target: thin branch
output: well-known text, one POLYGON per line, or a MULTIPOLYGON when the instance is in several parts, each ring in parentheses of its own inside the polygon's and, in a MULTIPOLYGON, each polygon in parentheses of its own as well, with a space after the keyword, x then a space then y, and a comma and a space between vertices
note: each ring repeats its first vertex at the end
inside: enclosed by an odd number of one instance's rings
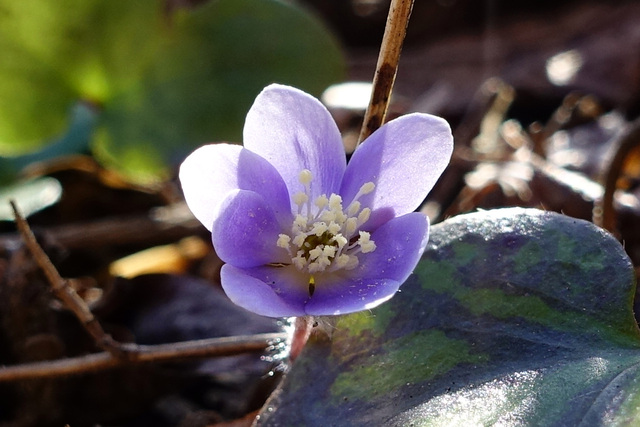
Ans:
POLYGON ((632 152, 634 148, 640 145, 640 117, 630 124, 630 126, 621 136, 617 144, 617 150, 607 169, 603 184, 605 188, 601 204, 598 208, 600 212, 594 213, 593 222, 614 234, 617 232, 616 215, 614 205, 614 197, 617 186, 618 179, 623 172, 623 167, 627 157, 632 152))
POLYGON ((38 243, 32 231, 27 222, 20 213, 16 204, 14 201, 10 201, 13 211, 17 227, 22 237, 24 242, 31 253, 34 259, 45 275, 53 293, 76 316, 82 325, 100 348, 107 351, 113 355, 121 358, 126 356, 126 350, 109 335, 104 330, 88 307, 84 300, 80 297, 70 285, 68 280, 61 277, 54 265, 38 243))
POLYGON ((253 335, 218 338, 150 346, 145 346, 133 344, 120 344, 128 354, 127 358, 114 357, 110 352, 95 353, 80 357, 24 364, 0 368, 0 382, 4 382, 75 375, 137 364, 165 362, 199 358, 229 356, 264 351, 286 340, 288 335, 284 333, 267 333, 253 335))
MULTIPOLYGON (((204 230, 201 224, 185 209, 180 205, 173 205, 159 209, 155 209, 148 214, 104 219, 87 222, 48 227, 47 232, 57 243, 67 249, 83 249, 119 245, 126 245, 153 242, 159 244, 173 242, 182 238, 196 234, 204 230)), ((20 236, 15 233, 7 233, 0 236, 0 247, 10 247, 20 240, 20 236)))
POLYGON ((359 144, 381 126, 385 118, 398 66, 399 59, 414 0, 392 0, 389 12, 373 81, 373 88, 369 105, 367 109, 358 142, 359 144))

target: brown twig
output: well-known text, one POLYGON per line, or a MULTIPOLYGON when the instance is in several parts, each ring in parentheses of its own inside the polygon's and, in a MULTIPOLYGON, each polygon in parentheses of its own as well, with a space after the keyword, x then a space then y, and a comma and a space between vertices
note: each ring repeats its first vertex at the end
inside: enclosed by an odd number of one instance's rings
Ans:
POLYGON ((13 211, 17 227, 25 243, 32 255, 34 259, 45 275, 55 296, 64 303, 67 308, 72 311, 85 329, 94 340, 98 347, 108 352, 115 357, 121 358, 126 356, 127 350, 104 331, 102 327, 88 307, 84 300, 80 297, 70 285, 68 280, 61 277, 54 265, 38 243, 32 231, 27 222, 20 213, 16 204, 14 201, 10 201, 13 211))
MULTIPOLYGON (((185 209, 178 205, 174 205, 166 208, 162 208, 161 215, 155 214, 156 210, 144 215, 126 216, 98 220, 87 222, 48 227, 47 232, 56 242, 67 249, 83 249, 119 245, 128 245, 152 242, 162 244, 176 241, 184 237, 191 236, 204 230, 201 224, 185 209)), ((10 247, 20 240, 20 236, 13 233, 8 233, 0 236, 0 248, 10 247)))
POLYGON ((84 301, 59 273, 37 241, 27 222, 20 213, 15 202, 11 201, 17 227, 24 241, 35 260, 46 276, 53 292, 78 319, 97 344, 104 352, 73 358, 24 364, 0 368, 0 382, 50 377, 66 376, 107 369, 132 364, 173 361, 196 358, 234 355, 265 350, 270 346, 285 340, 287 336, 283 333, 273 333, 209 339, 151 346, 138 345, 133 343, 122 344, 114 340, 105 332, 84 301))
POLYGON ((373 81, 373 89, 358 141, 359 144, 381 126, 385 118, 398 66, 399 59, 414 0, 392 0, 389 12, 373 81))
POLYGON ((596 210, 594 211, 593 222, 612 233, 615 234, 617 230, 616 219, 616 214, 614 206, 614 197, 617 186, 618 179, 622 173, 625 160, 635 147, 640 146, 640 117, 630 124, 630 126, 620 137, 616 147, 618 147, 614 156, 606 170, 604 181, 604 194, 600 206, 596 206, 596 210))
POLYGON ((285 340, 287 336, 283 333, 268 333, 245 336, 226 337, 176 343, 147 346, 132 344, 120 344, 128 355, 127 359, 115 357, 110 352, 104 352, 73 358, 24 364, 0 368, 0 382, 4 382, 75 375, 120 367, 127 365, 164 362, 198 358, 228 356, 263 351, 285 340))

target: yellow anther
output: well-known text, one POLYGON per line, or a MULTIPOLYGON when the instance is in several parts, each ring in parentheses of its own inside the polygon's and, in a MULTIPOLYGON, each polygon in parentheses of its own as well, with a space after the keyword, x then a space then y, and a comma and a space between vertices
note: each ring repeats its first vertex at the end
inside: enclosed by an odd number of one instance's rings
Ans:
POLYGON ((362 231, 360 231, 359 234, 360 236, 358 240, 358 245, 361 247, 362 253, 368 253, 373 251, 377 248, 374 242, 370 240, 370 233, 362 231))
POLYGON ((341 249, 348 243, 348 241, 342 234, 338 234, 333 237, 333 241, 337 244, 338 248, 341 249))

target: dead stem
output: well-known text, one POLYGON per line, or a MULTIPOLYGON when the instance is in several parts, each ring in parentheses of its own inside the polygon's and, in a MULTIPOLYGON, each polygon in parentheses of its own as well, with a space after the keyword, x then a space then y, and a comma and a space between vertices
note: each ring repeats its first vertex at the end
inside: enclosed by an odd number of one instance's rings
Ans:
POLYGON ((27 247, 47 278, 53 292, 78 319, 97 344, 104 352, 73 358, 24 364, 0 368, 0 382, 49 377, 65 376, 108 369, 129 364, 174 361, 195 358, 236 355, 251 352, 263 351, 287 338, 285 333, 273 333, 245 336, 227 337, 150 346, 139 345, 131 343, 123 344, 114 340, 105 332, 84 301, 59 273, 37 241, 27 222, 20 213, 15 202, 11 201, 17 227, 27 247))
MULTIPOLYGON (((46 232, 59 244, 67 249, 84 249, 116 245, 123 245, 145 243, 151 241, 161 244, 178 240, 184 237, 191 236, 204 230, 201 224, 181 205, 174 205, 154 210, 147 214, 134 216, 111 218, 88 222, 49 227, 46 232)), ((0 248, 7 248, 19 241, 21 236, 8 233, 0 236, 0 248)))
POLYGON ((93 339, 98 347, 110 353, 115 357, 122 358, 126 356, 127 350, 109 335, 105 333, 102 327, 93 314, 85 302, 75 291, 70 285, 68 280, 61 277, 54 265, 38 243, 32 231, 27 222, 21 215, 15 202, 11 201, 10 203, 13 210, 16 224, 24 242, 31 253, 34 259, 45 275, 55 296, 73 313, 93 339))
POLYGON ((358 141, 358 145, 383 124, 386 114, 398 66, 399 59, 414 0, 392 0, 387 20, 373 81, 373 88, 370 101, 366 112, 358 141))
POLYGON ((285 333, 267 333, 253 335, 216 338, 186 342, 146 346, 131 344, 119 344, 127 352, 128 358, 118 358, 107 352, 91 354, 85 356, 58 360, 30 363, 0 368, 0 382, 4 382, 75 375, 137 364, 175 361, 198 358, 227 356, 264 351, 288 338, 285 333))

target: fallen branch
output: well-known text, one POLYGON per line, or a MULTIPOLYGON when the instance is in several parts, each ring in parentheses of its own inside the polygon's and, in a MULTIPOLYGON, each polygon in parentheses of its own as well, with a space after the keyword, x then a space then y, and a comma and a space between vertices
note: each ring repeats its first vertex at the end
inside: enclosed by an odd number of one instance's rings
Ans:
POLYGON ((94 340, 97 346, 106 351, 79 357, 24 364, 0 368, 0 382, 73 375, 135 364, 164 362, 207 357, 236 355, 251 352, 265 351, 277 344, 284 342, 288 336, 284 333, 274 333, 209 339, 151 346, 139 345, 131 343, 119 343, 106 333, 85 302, 69 284, 69 280, 62 277, 37 241, 27 222, 20 213, 16 204, 12 200, 11 205, 14 212, 16 224, 24 242, 35 260, 44 273, 54 294, 78 319, 82 325, 94 340))
POLYGON ((0 368, 0 382, 5 382, 76 375, 138 364, 182 361, 189 359, 228 356, 268 350, 285 341, 288 336, 284 333, 267 333, 245 336, 226 337, 150 346, 131 344, 120 344, 121 348, 127 353, 127 358, 114 357, 110 352, 101 352, 79 357, 9 366, 0 368))
MULTIPOLYGON (((47 234, 51 236, 55 242, 68 249, 87 249, 98 247, 147 243, 151 241, 160 245, 202 232, 205 228, 181 205, 173 205, 154 210, 148 214, 104 219, 87 222, 48 227, 47 234)), ((13 233, 8 233, 0 236, 0 248, 10 247, 20 240, 20 235, 13 233)))
POLYGON ((16 224, 25 244, 31 253, 34 259, 45 275, 55 296, 74 314, 81 324, 94 340, 98 347, 110 353, 114 356, 120 358, 127 357, 126 353, 128 350, 106 333, 89 308, 86 303, 75 291, 70 285, 68 280, 61 277, 57 270, 36 239, 26 220, 21 215, 15 202, 11 201, 10 203, 13 210, 16 224))

